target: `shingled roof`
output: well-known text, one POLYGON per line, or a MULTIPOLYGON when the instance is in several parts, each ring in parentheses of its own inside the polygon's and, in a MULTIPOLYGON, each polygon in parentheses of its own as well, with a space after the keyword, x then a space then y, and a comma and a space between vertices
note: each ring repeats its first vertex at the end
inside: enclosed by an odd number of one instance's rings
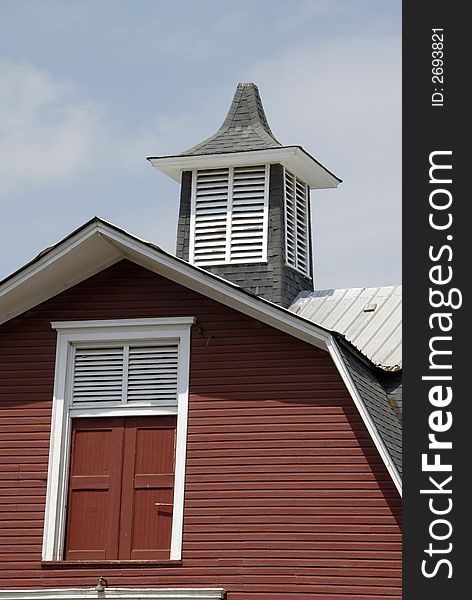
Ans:
POLYGON ((263 150, 271 148, 277 148, 282 146, 274 137, 269 126, 263 107, 258 88, 254 83, 239 83, 228 113, 222 125, 216 133, 183 153, 182 156, 223 153, 228 152, 256 150, 263 150))
POLYGON ((341 352, 343 359, 357 390, 361 396, 374 423, 400 475, 402 471, 402 426, 398 403, 401 398, 398 394, 400 381, 397 373, 383 373, 375 369, 359 358, 354 353, 344 341, 338 339, 338 346, 341 352), (398 393, 395 399, 390 392, 394 389, 398 393))

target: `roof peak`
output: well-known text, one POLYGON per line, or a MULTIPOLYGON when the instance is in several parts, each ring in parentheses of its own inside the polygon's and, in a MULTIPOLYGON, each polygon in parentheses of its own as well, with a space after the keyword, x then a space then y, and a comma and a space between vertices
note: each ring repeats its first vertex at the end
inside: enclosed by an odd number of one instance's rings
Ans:
POLYGON ((280 143, 274 137, 267 120, 257 85, 251 82, 238 83, 232 102, 224 122, 216 133, 183 153, 181 155, 191 155, 212 154, 246 150, 260 150, 281 147, 280 143))

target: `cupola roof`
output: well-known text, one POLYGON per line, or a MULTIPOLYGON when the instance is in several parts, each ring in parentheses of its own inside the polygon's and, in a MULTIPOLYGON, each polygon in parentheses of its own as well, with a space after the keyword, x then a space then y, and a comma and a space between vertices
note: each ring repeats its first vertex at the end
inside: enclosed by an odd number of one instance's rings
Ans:
POLYGON ((297 145, 284 146, 273 136, 264 111, 258 88, 254 83, 238 83, 228 114, 223 123, 216 133, 189 149, 179 154, 154 157, 147 157, 151 164, 156 168, 180 183, 183 171, 279 163, 295 174, 312 189, 335 188, 342 181, 301 147, 297 145))
POLYGON ((261 150, 283 146, 274 138, 265 114, 258 88, 254 83, 238 83, 231 106, 223 123, 216 133, 181 154, 184 155, 196 155, 221 153, 238 151, 261 150))

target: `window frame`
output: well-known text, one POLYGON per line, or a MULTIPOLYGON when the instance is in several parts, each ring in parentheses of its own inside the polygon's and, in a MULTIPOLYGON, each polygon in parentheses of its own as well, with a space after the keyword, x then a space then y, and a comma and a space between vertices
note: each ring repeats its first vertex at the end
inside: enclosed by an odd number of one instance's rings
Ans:
POLYGON ((42 554, 42 561, 63 561, 67 512, 67 502, 72 418, 96 417, 177 415, 174 485, 174 503, 171 540, 170 560, 181 560, 182 550, 184 490, 187 434, 191 327, 195 322, 195 317, 176 317, 172 318, 120 319, 89 321, 70 321, 52 322, 51 326, 57 333, 54 387, 44 526, 42 554), (154 405, 86 408, 71 408, 74 352, 74 345, 98 345, 113 342, 123 343, 158 342, 164 340, 177 341, 179 350, 176 406, 154 405))
POLYGON ((227 169, 228 173, 228 180, 226 214, 225 260, 214 260, 200 264, 195 262, 196 222, 197 178, 198 172, 208 170, 208 168, 192 169, 191 188, 190 225, 189 242, 189 263, 199 267, 234 264, 254 264, 266 263, 268 258, 268 243, 269 209, 270 167, 270 163, 261 163, 263 164, 228 166, 221 166, 220 169, 227 169), (239 258, 231 258, 232 227, 233 225, 232 213, 233 209, 233 194, 234 172, 236 168, 264 167, 263 223, 262 230, 262 258, 253 259, 239 258))

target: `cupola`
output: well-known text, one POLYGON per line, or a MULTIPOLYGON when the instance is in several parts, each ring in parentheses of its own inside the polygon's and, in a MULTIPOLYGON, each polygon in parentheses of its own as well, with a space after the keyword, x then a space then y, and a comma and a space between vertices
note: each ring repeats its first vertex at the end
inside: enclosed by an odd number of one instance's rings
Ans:
POLYGON ((213 135, 179 155, 148 158, 152 165, 181 184, 180 204, 176 253, 178 257, 235 283, 268 300, 287 307, 301 290, 313 290, 310 203, 310 190, 316 189, 335 188, 342 181, 299 146, 283 146, 274 137, 267 121, 257 86, 252 83, 239 83, 227 116, 219 130, 213 135))

